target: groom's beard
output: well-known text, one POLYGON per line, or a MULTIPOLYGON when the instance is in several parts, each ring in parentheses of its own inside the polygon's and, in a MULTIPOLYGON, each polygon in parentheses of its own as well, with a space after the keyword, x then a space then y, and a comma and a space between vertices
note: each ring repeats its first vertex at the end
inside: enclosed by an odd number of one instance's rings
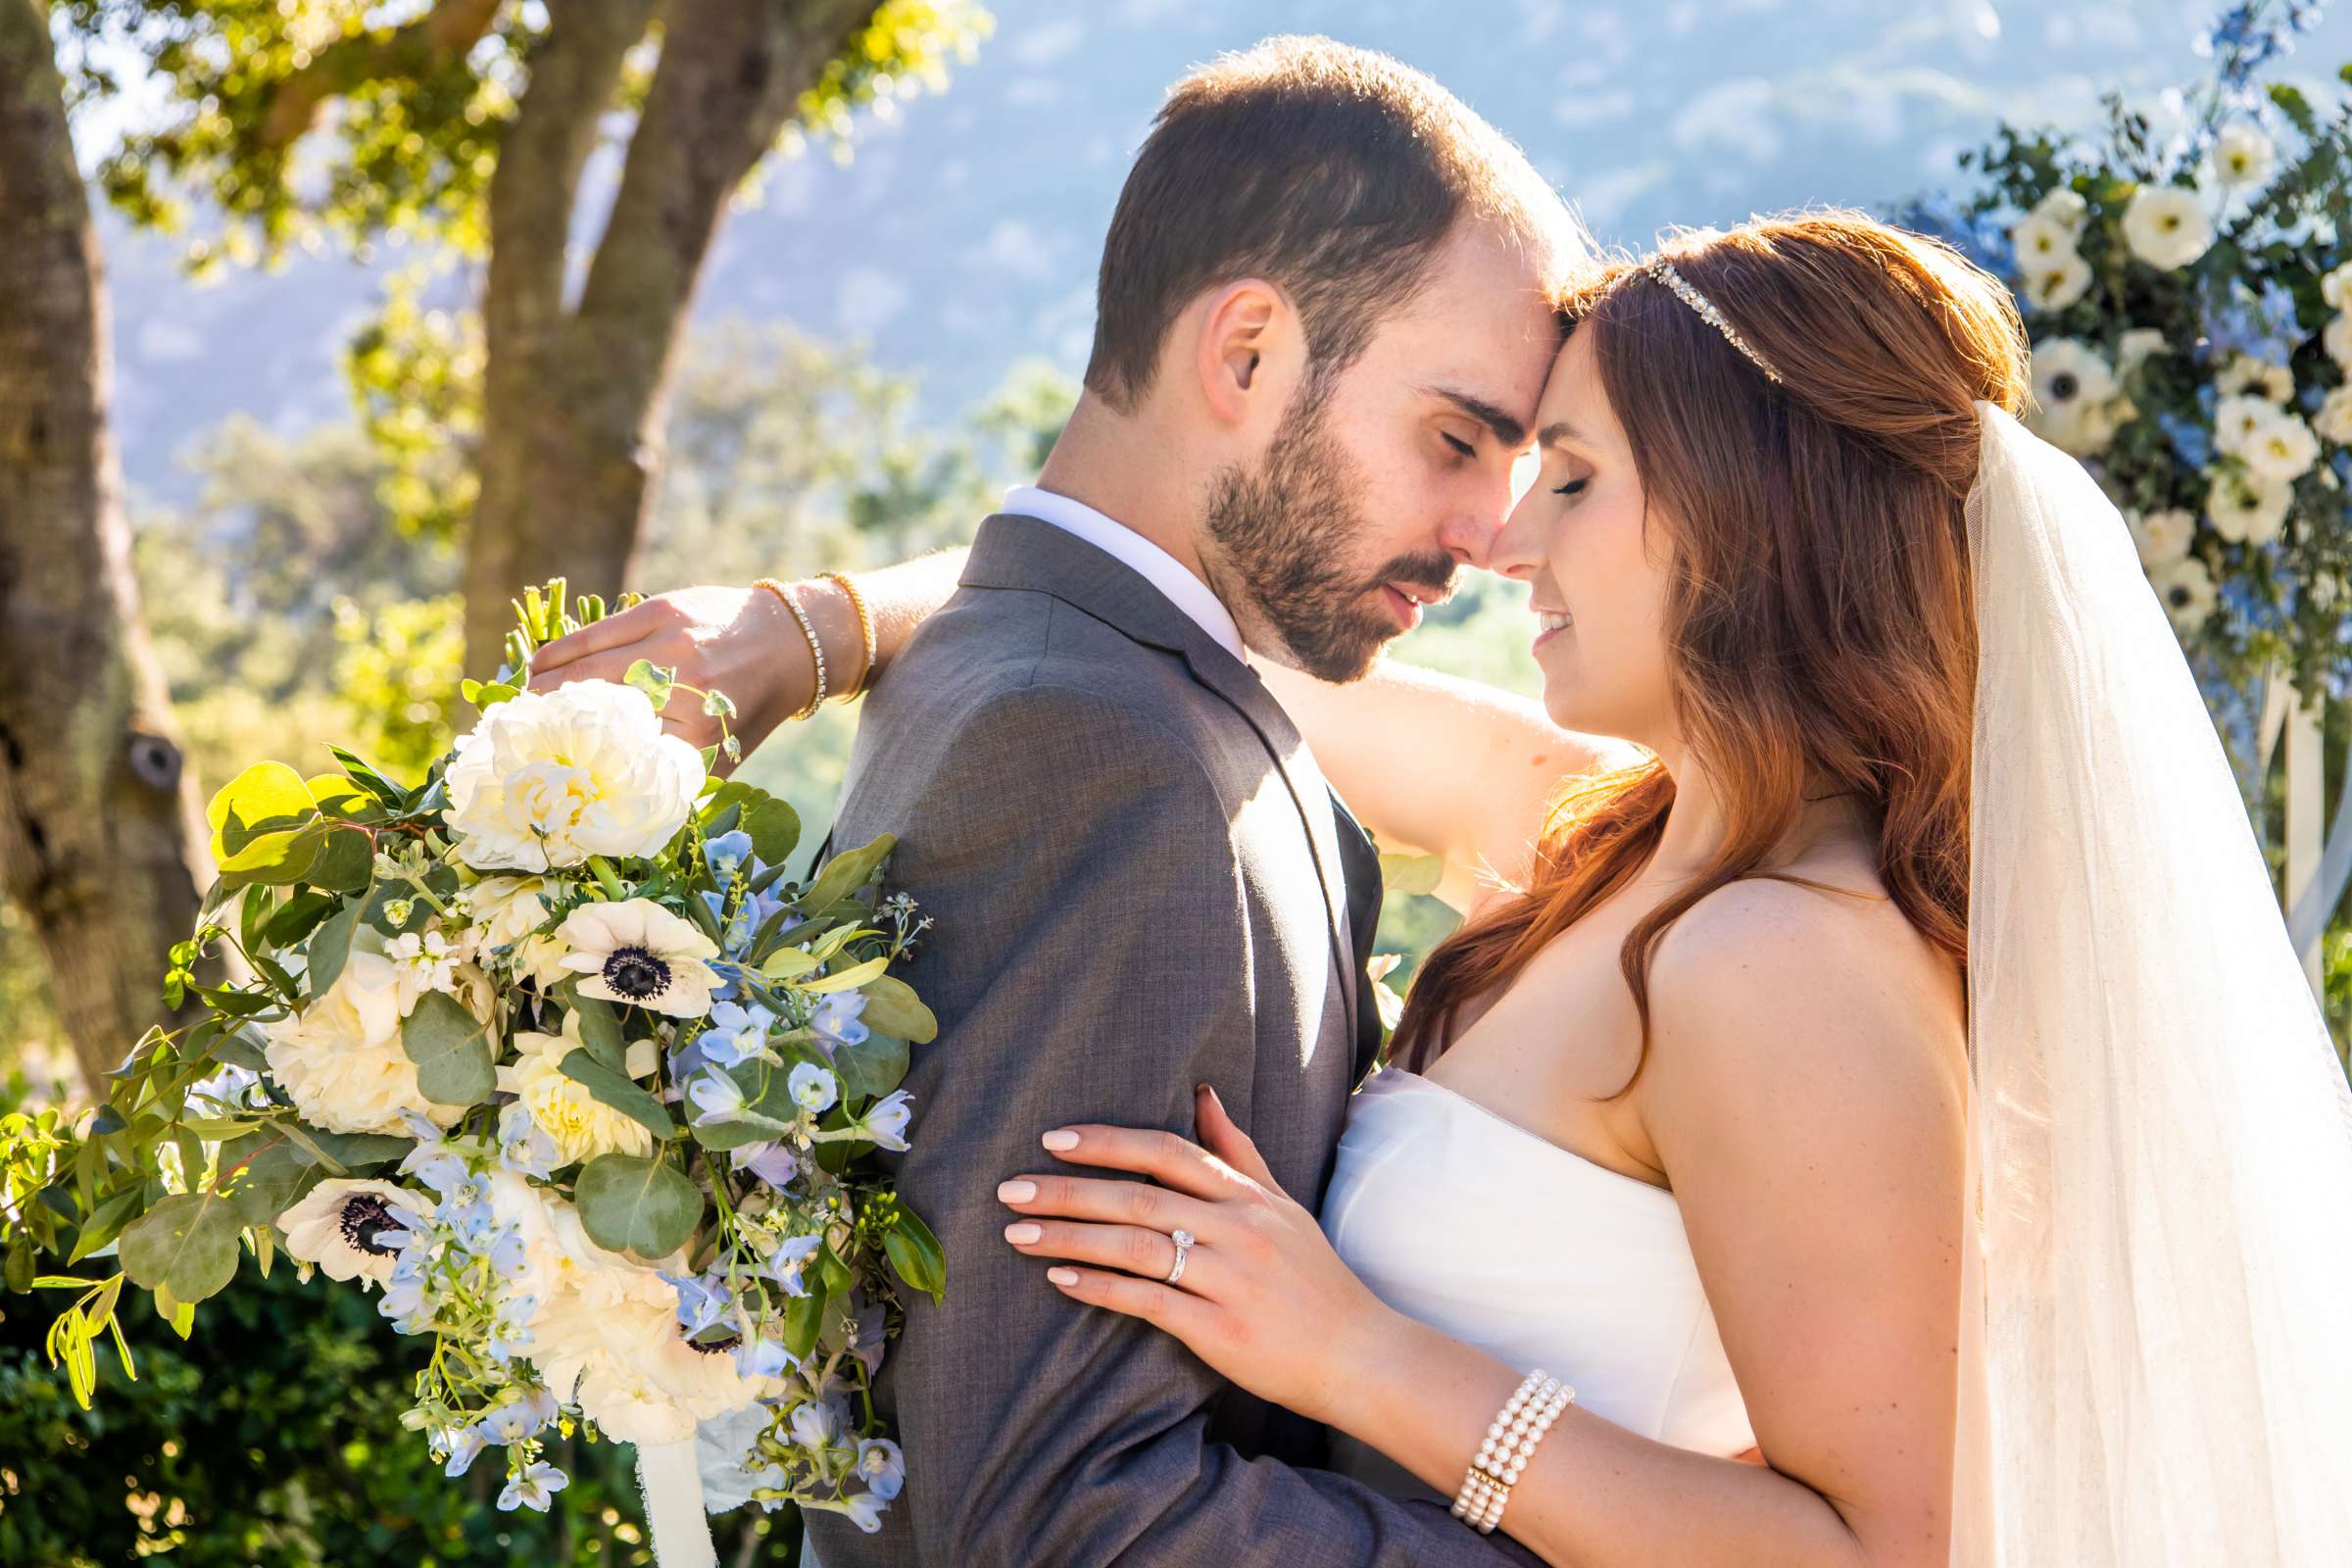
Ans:
POLYGON ((1400 633, 1375 590, 1391 581, 1445 591, 1451 586, 1454 563, 1445 552, 1398 555, 1368 575, 1350 568, 1354 547, 1373 530, 1356 502, 1364 487, 1351 461, 1325 429, 1325 398, 1311 386, 1298 393, 1254 474, 1236 465, 1219 475, 1210 494, 1204 520, 1222 558, 1219 564, 1228 599, 1241 596, 1283 646, 1269 653, 1325 681, 1348 682, 1366 674, 1384 644, 1400 633))

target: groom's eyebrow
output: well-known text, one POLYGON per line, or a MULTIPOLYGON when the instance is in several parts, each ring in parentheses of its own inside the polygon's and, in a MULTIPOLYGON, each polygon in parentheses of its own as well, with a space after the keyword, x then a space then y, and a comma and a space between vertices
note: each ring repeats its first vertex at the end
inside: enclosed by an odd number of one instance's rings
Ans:
POLYGON ((1526 427, 1521 421, 1494 405, 1457 389, 1443 387, 1428 387, 1425 391, 1451 404, 1463 414, 1486 426, 1506 449, 1516 449, 1526 443, 1526 427))

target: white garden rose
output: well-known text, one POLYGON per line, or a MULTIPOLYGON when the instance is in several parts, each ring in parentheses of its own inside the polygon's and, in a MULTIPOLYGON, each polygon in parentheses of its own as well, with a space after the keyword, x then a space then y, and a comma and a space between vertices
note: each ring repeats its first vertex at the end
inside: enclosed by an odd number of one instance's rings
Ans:
POLYGON ((2294 396, 2295 384, 2291 369, 2283 365, 2275 365, 2240 352, 2233 355, 2215 379, 2216 390, 2225 397, 2251 392, 2276 404, 2283 404, 2294 396))
POLYGON ((2142 514, 2133 514, 2129 520, 2140 561, 2150 571, 2187 557, 2194 536, 2196 521, 2194 514, 2182 509, 2165 509, 2142 514))
POLYGON ((2205 512, 2217 534, 2235 543, 2263 543, 2278 536, 2292 501, 2292 487, 2284 483, 2263 480, 2249 474, 2221 470, 2209 470, 2211 482, 2205 512))
POLYGON ((2268 179, 2276 161, 2276 149, 2270 139, 2254 125, 2239 123, 2224 128, 2219 134, 2213 155, 2215 175, 2223 184, 2239 187, 2260 185, 2268 179))
POLYGON ((2226 454, 2238 455, 2256 438, 2277 412, 2276 407, 2263 398, 2240 393, 2220 397, 2214 412, 2215 449, 2226 454))
POLYGON ((2019 221, 2009 232, 2019 264, 2030 270, 2052 267, 2078 257, 2077 236, 2079 225, 2062 220, 2056 216, 2035 211, 2019 221))
POLYGON ((2085 198, 2068 186, 2059 186, 2046 193, 2036 204, 2030 216, 2055 222, 2071 237, 2079 236, 2087 220, 2088 208, 2085 198))
POLYGON ((2237 455, 2257 476, 2272 483, 2286 484, 2310 470, 2319 456, 2320 444, 2309 425, 2299 416, 2274 408, 2273 415, 2237 455))
POLYGON ((428 1102, 419 1090, 416 1066, 403 1046, 394 963, 379 954, 354 950, 330 989, 291 1018, 265 1025, 265 1053, 271 1072, 306 1120, 325 1130, 346 1133, 407 1133, 400 1112, 415 1109, 444 1128, 457 1122, 466 1107, 428 1102))
POLYGON ((612 1438, 641 1444, 682 1441, 692 1436, 698 1420, 736 1410, 782 1389, 781 1379, 743 1377, 724 1344, 698 1348, 684 1338, 677 1318, 678 1293, 659 1276, 662 1270, 684 1272, 685 1250, 652 1265, 606 1251, 589 1240, 573 1206, 551 1201, 548 1212, 563 1261, 558 1282, 533 1322, 532 1361, 560 1396, 571 1398, 612 1438))
POLYGON ((634 686, 587 679, 543 692, 526 692, 494 705, 457 745, 446 777, 459 857, 474 868, 539 871, 581 863, 591 856, 639 857, 657 854, 687 820, 707 775, 700 753, 680 737, 664 733, 649 697, 634 686))
POLYGON ((484 877, 465 890, 467 906, 483 947, 504 947, 519 941, 543 923, 549 915, 548 899, 561 891, 558 883, 547 877, 495 875, 484 877))
MULTIPOLYGON (((496 1067, 497 1088, 517 1096, 535 1123, 558 1146, 558 1165, 580 1163, 608 1152, 644 1156, 653 1147, 653 1133, 645 1125, 596 1099, 587 1086, 564 1074, 561 1063, 570 1053, 583 1048, 576 1012, 565 1012, 561 1035, 518 1029, 514 1034, 515 1060, 496 1067)), ((629 1066, 633 1077, 652 1071, 657 1054, 652 1041, 633 1042, 629 1066)))
POLYGON ((2203 256, 2214 241, 2215 230, 2197 193, 2180 186, 2142 186, 2130 201, 2122 221, 2126 240, 2134 255, 2150 266, 2169 270, 2188 266, 2203 256))
POLYGON ((2079 301, 2089 291, 2093 276, 2089 264, 2070 248, 2060 256, 2024 264, 2024 286, 2028 300, 2039 311, 2061 311, 2079 301))
POLYGON ((326 1179, 280 1215, 275 1223, 285 1238, 285 1250, 298 1261, 315 1265, 330 1279, 384 1284, 391 1276, 397 1250, 376 1240, 382 1233, 407 1229, 395 1210, 396 1205, 416 1214, 429 1213, 434 1203, 422 1195, 381 1179, 326 1179))
POLYGON ((2126 377, 2137 369, 2150 357, 2167 349, 2168 343, 2165 333, 2157 328, 2132 328, 2122 333, 2118 342, 2118 372, 2126 377))
POLYGON ((579 994, 681 1017, 701 1017, 710 1011, 711 992, 722 982, 704 960, 718 956, 719 949, 697 926, 648 899, 586 904, 569 914, 555 934, 567 950, 561 960, 564 968, 580 975, 579 994))
POLYGON ((2151 575, 2152 584, 2176 627, 2183 631, 2195 629, 2211 614, 2219 596, 2204 562, 2190 556, 2160 568, 2151 575))
POLYGON ((2036 407, 2027 419, 2028 426, 2044 439, 2078 457, 2092 455, 2104 448, 2130 408, 2121 398, 2114 370, 2095 349, 2081 340, 2064 336, 2034 345, 2032 363, 2036 407))
POLYGON ((2345 311, 2332 318, 2323 331, 2322 338, 2324 349, 2334 362, 2352 374, 2352 311, 2345 311))
POLYGON ((2345 446, 2352 446, 2352 386, 2342 386, 2330 391, 2314 416, 2313 426, 2317 433, 2330 442, 2345 446))
POLYGON ((2352 262, 2345 262, 2324 275, 2321 281, 2321 291, 2324 302, 2330 308, 2340 312, 2352 309, 2352 262))

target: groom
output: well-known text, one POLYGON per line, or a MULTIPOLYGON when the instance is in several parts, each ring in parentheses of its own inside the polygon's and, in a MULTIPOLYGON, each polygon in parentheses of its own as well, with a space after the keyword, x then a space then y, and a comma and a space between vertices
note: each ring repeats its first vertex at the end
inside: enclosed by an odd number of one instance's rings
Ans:
MULTIPOLYGON (((1551 292, 1586 254, 1572 220, 1516 150, 1434 82, 1387 58, 1317 39, 1280 38, 1200 70, 1175 85, 1124 186, 1104 248, 1087 388, 1038 480, 981 525, 953 600, 924 625, 867 700, 835 834, 845 844, 899 833, 892 877, 938 924, 907 974, 943 1026, 908 1077, 918 1119, 898 1178, 950 1254, 946 1304, 914 1298, 879 1382, 879 1402, 905 1444, 909 1481, 874 1537, 822 1512, 808 1521, 825 1566, 1215 1564, 1222 1568, 1342 1568, 1526 1561, 1515 1545, 1320 1469, 1320 1432, 1225 1385, 1168 1335, 1067 1300, 1004 1241, 1000 1180, 1050 1165, 1040 1134, 1081 1120, 1192 1130, 1195 1085, 1212 1083, 1288 1191, 1309 1200, 1325 1187, 1347 1102, 1379 1036, 1364 970, 1379 907, 1378 860, 1245 652, 1348 681, 1491 547, 1558 337, 1551 292)), ((798 628, 768 594, 695 588, 636 612, 647 638, 535 678, 534 686, 618 670, 686 621, 696 649, 679 677, 729 690, 751 715, 779 707, 756 681, 809 662, 798 628)))

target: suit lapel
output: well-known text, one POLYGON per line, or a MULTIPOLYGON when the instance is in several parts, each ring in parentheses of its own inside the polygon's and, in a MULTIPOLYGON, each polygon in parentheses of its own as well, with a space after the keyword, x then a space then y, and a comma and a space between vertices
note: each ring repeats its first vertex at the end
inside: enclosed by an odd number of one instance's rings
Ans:
MULTIPOLYGON (((1336 798, 1311 762, 1298 730, 1260 679, 1140 574, 1106 553, 1046 520, 1000 514, 984 520, 959 580, 965 586, 1038 591, 1052 594, 1137 641, 1181 655, 1197 681, 1222 698, 1249 721, 1282 777, 1308 841, 1325 904, 1329 948, 1343 978, 1355 977, 1343 991, 1349 1039, 1360 1042, 1364 997, 1363 968, 1340 943, 1340 918, 1349 906, 1336 798)), ((1370 939, 1369 922, 1360 922, 1355 934, 1358 948, 1370 939)))

